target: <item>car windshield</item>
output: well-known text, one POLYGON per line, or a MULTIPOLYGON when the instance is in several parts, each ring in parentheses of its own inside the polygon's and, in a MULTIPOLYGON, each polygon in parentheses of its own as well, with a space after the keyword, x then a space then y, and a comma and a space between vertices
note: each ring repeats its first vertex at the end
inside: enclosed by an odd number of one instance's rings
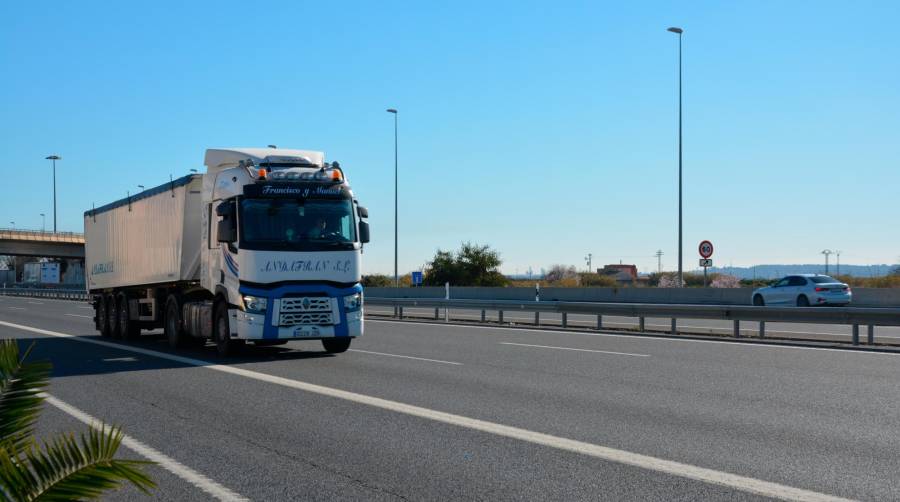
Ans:
POLYGON ((841 282, 829 276, 820 275, 818 276, 814 276, 808 277, 811 281, 818 284, 829 283, 837 283, 841 282))
POLYGON ((348 200, 259 199, 250 199, 241 200, 240 229, 240 247, 248 249, 286 249, 309 250, 343 248, 352 249, 356 238, 352 201, 348 200))

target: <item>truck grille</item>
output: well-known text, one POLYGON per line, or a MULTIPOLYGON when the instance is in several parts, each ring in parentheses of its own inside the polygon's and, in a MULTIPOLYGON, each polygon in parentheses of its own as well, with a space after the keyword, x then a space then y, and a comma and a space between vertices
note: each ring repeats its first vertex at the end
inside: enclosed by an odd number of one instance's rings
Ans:
POLYGON ((288 327, 300 325, 333 325, 333 317, 331 312, 316 312, 314 313, 284 313, 280 315, 280 326, 288 327))
POLYGON ((332 308, 332 303, 330 297, 294 297, 292 298, 285 298, 281 300, 281 306, 280 311, 283 313, 308 312, 331 312, 332 308))
POLYGON ((333 304, 332 299, 328 297, 290 297, 292 298, 282 298, 279 313, 279 326, 287 327, 301 325, 334 325, 333 304))

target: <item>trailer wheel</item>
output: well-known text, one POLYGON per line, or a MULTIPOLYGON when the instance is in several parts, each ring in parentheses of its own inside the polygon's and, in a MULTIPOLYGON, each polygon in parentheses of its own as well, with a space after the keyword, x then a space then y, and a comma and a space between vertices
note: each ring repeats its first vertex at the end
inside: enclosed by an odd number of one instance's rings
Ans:
POLYGON ((105 298, 106 318, 106 324, 109 331, 109 336, 114 339, 119 339, 121 335, 119 329, 117 315, 117 309, 116 300, 115 295, 111 294, 105 298))
POLYGON ((329 353, 342 353, 347 351, 351 343, 351 338, 347 337, 342 337, 340 338, 332 338, 322 339, 322 343, 325 350, 329 353))
POLYGON ((226 302, 220 302, 216 305, 214 323, 214 338, 219 356, 224 357, 228 357, 236 354, 244 345, 244 340, 237 340, 231 339, 227 307, 226 302))
POLYGON ((174 349, 179 348, 185 345, 186 334, 184 332, 182 325, 180 313, 180 306, 178 300, 174 295, 170 295, 166 303, 164 331, 168 342, 169 347, 174 349))
POLYGON ((123 293, 119 294, 118 307, 118 328, 120 337, 127 340, 136 338, 140 335, 140 330, 136 321, 129 320, 128 303, 127 296, 123 293))
POLYGON ((111 335, 108 325, 106 302, 106 298, 102 297, 97 298, 95 305, 97 328, 102 337, 110 337, 111 335))

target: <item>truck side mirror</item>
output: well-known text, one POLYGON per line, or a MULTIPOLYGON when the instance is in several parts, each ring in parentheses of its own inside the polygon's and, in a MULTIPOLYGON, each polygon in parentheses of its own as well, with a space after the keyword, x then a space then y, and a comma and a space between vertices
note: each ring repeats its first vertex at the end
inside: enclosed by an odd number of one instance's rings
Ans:
POLYGON ((369 216, 367 208, 363 206, 357 206, 358 210, 359 217, 362 218, 368 218, 369 216))
POLYGON ((236 231, 233 219, 226 217, 218 222, 217 227, 217 238, 218 242, 233 243, 237 240, 236 231))
POLYGON ((361 243, 368 243, 370 240, 370 236, 369 223, 360 221, 359 226, 359 238, 361 243))
POLYGON ((222 217, 228 217, 233 216, 235 210, 235 206, 233 201, 224 201, 217 206, 216 211, 217 216, 222 217))

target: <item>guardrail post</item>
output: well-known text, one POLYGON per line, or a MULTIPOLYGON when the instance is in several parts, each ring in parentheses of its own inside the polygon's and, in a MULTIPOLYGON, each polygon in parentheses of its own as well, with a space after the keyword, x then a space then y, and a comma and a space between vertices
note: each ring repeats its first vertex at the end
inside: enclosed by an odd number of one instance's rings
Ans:
POLYGON ((540 326, 540 313, 539 311, 535 311, 534 324, 536 326, 540 326))
POLYGON ((677 320, 676 318, 672 318, 671 321, 671 334, 673 335, 677 334, 677 320))
POLYGON ((498 320, 499 324, 503 324, 503 312, 504 311, 500 310, 498 312, 498 320))
POLYGON ((399 319, 402 320, 403 318, 403 307, 401 306, 399 306, 399 319))
POLYGON ((564 312, 562 314, 562 328, 567 328, 567 314, 568 313, 564 312))
POLYGON ((764 338, 765 336, 765 321, 760 321, 759 324, 759 338, 764 338))
POLYGON ((599 314, 597 316, 597 326, 596 324, 597 330, 601 330, 603 325, 602 324, 602 316, 603 315, 599 314))
POLYGON ((644 332, 645 330, 645 318, 643 317, 639 317, 639 330, 640 332, 644 332))
POLYGON ((852 344, 855 346, 859 345, 859 325, 857 324, 853 324, 852 327, 852 344))
POLYGON ((434 318, 435 320, 439 320, 439 308, 437 307, 435 307, 434 312, 434 318))
POLYGON ((870 345, 874 345, 874 330, 875 326, 870 324, 867 328, 867 344, 870 345))
POLYGON ((733 329, 734 337, 736 338, 740 338, 740 321, 736 319, 733 322, 733 329))
POLYGON ((483 324, 486 320, 486 312, 483 308, 481 311, 481 321, 483 324))
POLYGON ((447 306, 444 310, 444 320, 445 322, 449 322, 450 318, 449 314, 450 308, 448 307, 447 306))

